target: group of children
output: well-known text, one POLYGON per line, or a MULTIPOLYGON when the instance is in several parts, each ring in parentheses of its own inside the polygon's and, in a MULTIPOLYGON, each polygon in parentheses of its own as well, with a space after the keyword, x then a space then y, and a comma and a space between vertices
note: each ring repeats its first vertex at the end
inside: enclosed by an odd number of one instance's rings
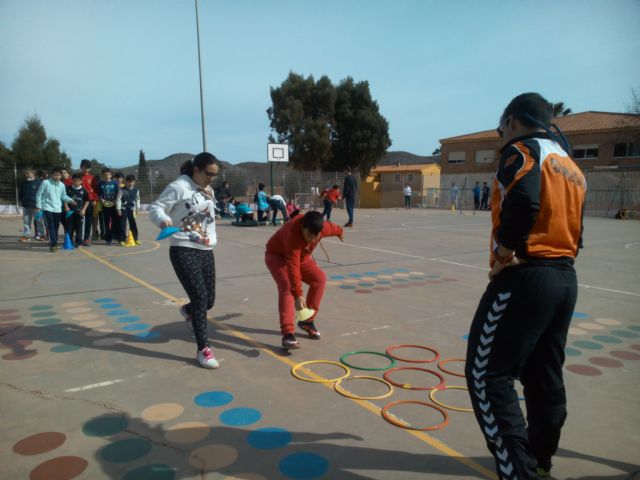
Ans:
POLYGON ((90 247, 92 240, 102 239, 110 246, 114 240, 124 247, 127 237, 127 223, 135 243, 139 245, 136 214, 140 207, 140 197, 139 190, 135 185, 135 176, 118 174, 112 180, 112 171, 107 168, 103 169, 101 181, 91 174, 91 161, 84 159, 81 163, 81 171, 70 175, 68 169, 57 167, 52 168, 50 175, 42 175, 37 179, 34 169, 27 169, 24 173, 25 180, 20 187, 19 200, 23 208, 23 231, 20 241, 26 242, 32 239, 43 241, 48 239, 50 252, 58 251, 58 232, 60 223, 76 247, 90 247), (34 224, 34 236, 30 229, 34 224))

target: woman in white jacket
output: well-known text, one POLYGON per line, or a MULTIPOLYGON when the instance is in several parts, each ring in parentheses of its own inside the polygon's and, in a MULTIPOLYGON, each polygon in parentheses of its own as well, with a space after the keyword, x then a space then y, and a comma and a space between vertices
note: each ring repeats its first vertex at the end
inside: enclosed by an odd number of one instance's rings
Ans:
POLYGON ((209 153, 203 152, 181 165, 180 176, 167 186, 150 208, 150 220, 160 228, 175 226, 181 229, 171 236, 169 253, 170 261, 179 280, 188 295, 190 302, 180 308, 180 314, 192 325, 197 344, 197 361, 203 368, 217 368, 219 365, 208 343, 207 330, 207 311, 213 307, 215 299, 215 266, 213 249, 217 242, 215 226, 215 199, 211 183, 218 173, 219 167, 217 158, 209 153))

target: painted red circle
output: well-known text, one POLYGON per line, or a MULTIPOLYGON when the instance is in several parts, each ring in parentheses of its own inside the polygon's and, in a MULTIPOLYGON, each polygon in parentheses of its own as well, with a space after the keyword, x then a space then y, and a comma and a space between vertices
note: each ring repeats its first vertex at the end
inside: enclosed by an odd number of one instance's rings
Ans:
POLYGON ((632 345, 629 347, 635 350, 640 351, 640 344, 633 344, 635 345, 632 345))
POLYGON ((35 434, 18 441, 13 447, 13 452, 20 455, 35 455, 51 451, 62 445, 66 439, 66 435, 59 432, 44 432, 35 434))
POLYGON ((5 315, 15 313, 19 311, 16 309, 0 309, 0 315, 5 315))
POLYGON ((635 352, 623 351, 621 351, 617 350, 619 351, 614 351, 610 352, 610 355, 616 358, 618 358, 624 360, 640 360, 640 354, 635 352))
POLYGON ((622 367, 623 363, 617 360, 605 357, 592 357, 588 359, 592 364, 600 366, 609 368, 613 368, 622 367))
POLYGON ((21 319, 21 316, 19 315, 1 315, 0 318, 0 322, 4 322, 17 320, 21 319))
POLYGON ((566 369, 573 373, 580 374, 578 375, 595 376, 603 374, 599 369, 590 366, 584 365, 566 365, 566 369))
POLYGON ((2 356, 2 359, 7 360, 25 360, 37 355, 37 350, 26 350, 28 351, 14 352, 10 353, 2 356))
POLYGON ((383 291, 387 291, 392 289, 390 287, 378 286, 379 287, 374 287, 374 290, 383 291))
POLYGON ((69 480, 74 478, 81 474, 88 467, 88 462, 82 458, 73 456, 64 456, 51 459, 40 464, 31 471, 29 476, 30 480, 69 480))
POLYGON ((406 284, 396 284, 392 285, 392 288, 409 288, 410 286, 406 284))
POLYGON ((364 289, 355 289, 354 292, 359 293, 365 294, 366 293, 372 293, 372 290, 364 289))

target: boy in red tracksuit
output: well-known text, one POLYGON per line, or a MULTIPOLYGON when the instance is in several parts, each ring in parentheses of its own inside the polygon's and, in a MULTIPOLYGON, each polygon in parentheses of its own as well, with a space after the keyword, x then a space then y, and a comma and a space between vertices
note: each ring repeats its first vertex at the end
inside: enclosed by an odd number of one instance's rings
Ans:
POLYGON ((286 349, 296 349, 301 347, 294 334, 294 324, 295 310, 301 310, 308 307, 313 309, 317 312, 308 320, 298 322, 298 326, 313 339, 320 339, 320 334, 313 324, 321 303, 326 283, 326 276, 313 259, 312 252, 322 237, 338 236, 342 241, 343 230, 340 226, 323 220, 322 213, 315 211, 311 211, 302 216, 298 216, 287 223, 270 238, 266 246, 265 262, 277 285, 278 295, 279 318, 282 337, 282 347, 286 349), (302 282, 309 285, 306 301, 303 295, 302 282))
POLYGON ((332 209, 340 198, 340 190, 338 185, 334 185, 331 189, 326 190, 322 192, 321 196, 323 200, 324 209, 322 213, 323 217, 327 216, 326 217, 327 220, 330 220, 331 213, 332 209))

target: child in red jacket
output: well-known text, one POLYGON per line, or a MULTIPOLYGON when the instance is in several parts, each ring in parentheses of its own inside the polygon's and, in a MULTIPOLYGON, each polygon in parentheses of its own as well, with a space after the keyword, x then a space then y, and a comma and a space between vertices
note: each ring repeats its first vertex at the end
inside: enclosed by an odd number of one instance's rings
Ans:
POLYGON ((321 303, 326 283, 326 276, 313 259, 311 253, 322 237, 338 236, 342 241, 343 230, 340 226, 323 220, 322 213, 315 211, 311 211, 302 216, 298 216, 287 223, 271 237, 266 246, 265 262, 277 285, 279 316, 283 348, 292 349, 301 348, 294 334, 294 324, 295 310, 301 310, 308 307, 317 311, 309 320, 298 322, 298 326, 313 339, 320 339, 320 334, 315 327, 314 321, 321 303), (309 285, 306 301, 303 295, 302 282, 309 285))

